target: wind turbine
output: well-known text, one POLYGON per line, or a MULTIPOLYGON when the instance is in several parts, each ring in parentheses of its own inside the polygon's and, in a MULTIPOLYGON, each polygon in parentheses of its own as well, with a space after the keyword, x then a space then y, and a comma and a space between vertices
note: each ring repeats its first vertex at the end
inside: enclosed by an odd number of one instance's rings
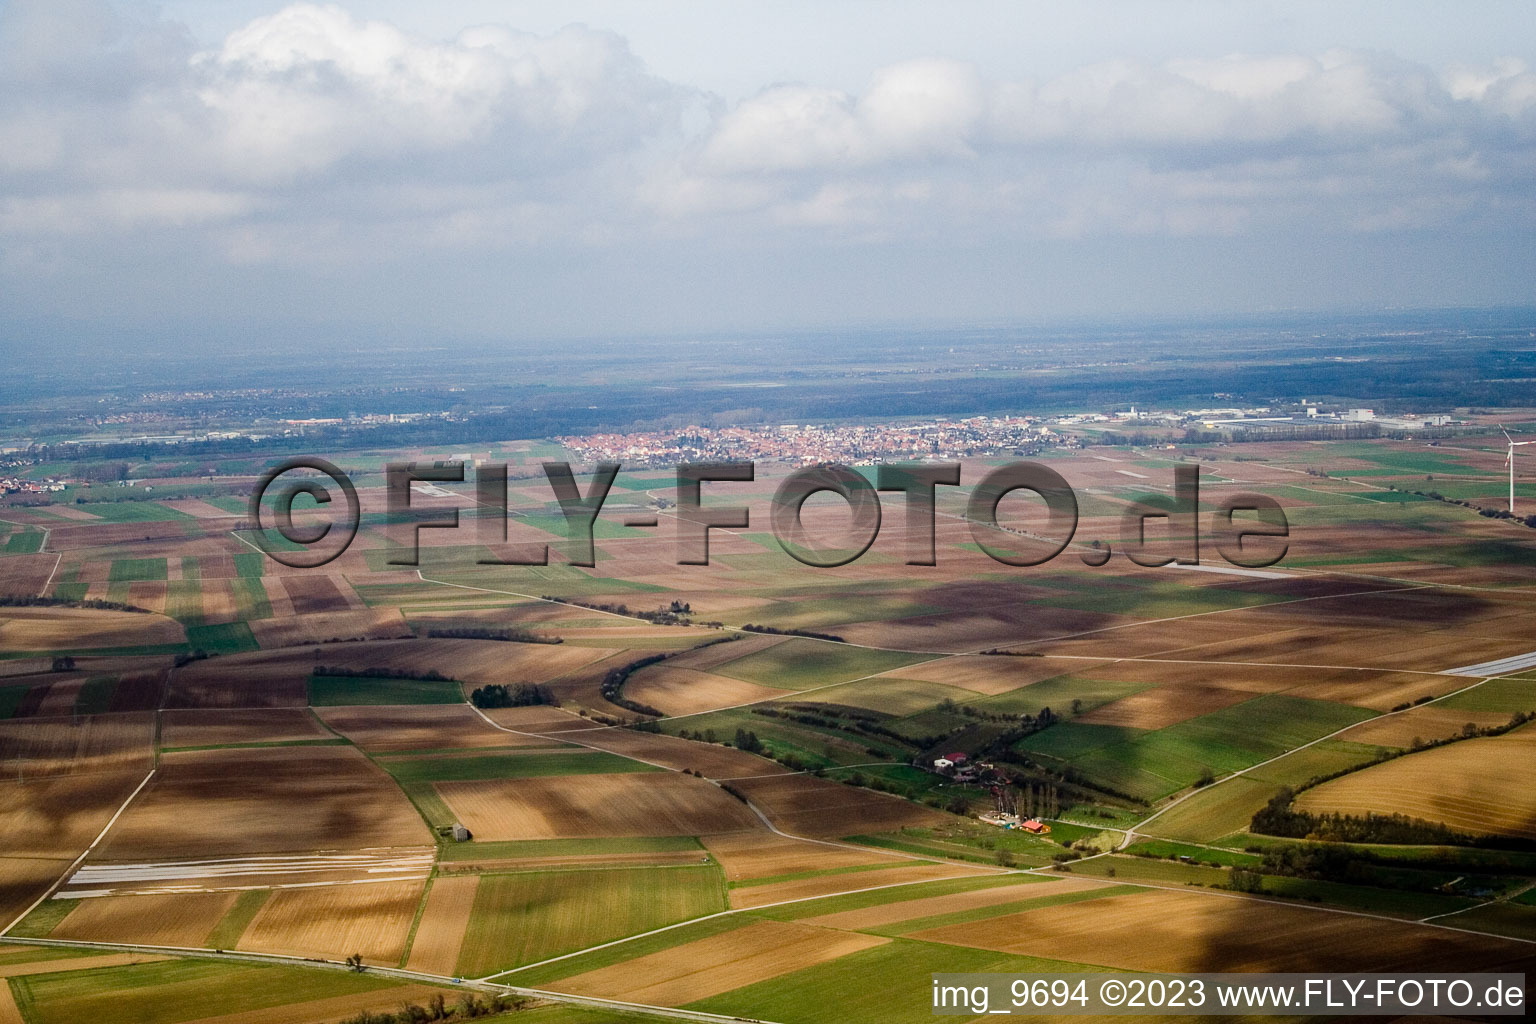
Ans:
POLYGON ((1536 442, 1531 440, 1515 442, 1501 425, 1501 431, 1504 435, 1508 444, 1506 462, 1509 472, 1509 514, 1514 515, 1515 488, 1514 449, 1519 446, 1531 444, 1536 442))

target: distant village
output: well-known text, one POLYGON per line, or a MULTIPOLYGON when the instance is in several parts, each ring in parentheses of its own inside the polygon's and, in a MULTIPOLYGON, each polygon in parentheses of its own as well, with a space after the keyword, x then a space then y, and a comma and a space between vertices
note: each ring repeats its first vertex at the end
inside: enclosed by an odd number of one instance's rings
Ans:
POLYGON ((790 424, 762 427, 709 427, 695 425, 676 430, 611 433, 555 438, 568 450, 585 462, 616 461, 632 467, 663 468, 690 461, 774 461, 802 465, 832 462, 858 466, 893 460, 953 459, 987 456, 1031 456, 1047 448, 1076 449, 1120 432, 1154 433, 1167 442, 1209 432, 1254 439, 1313 431, 1344 436, 1375 436, 1382 432, 1410 432, 1465 425, 1448 414, 1380 416, 1371 408, 1330 408, 1303 401, 1293 408, 1221 407, 1174 410, 1122 410, 1053 416, 977 416, 959 419, 941 417, 899 424, 790 424))

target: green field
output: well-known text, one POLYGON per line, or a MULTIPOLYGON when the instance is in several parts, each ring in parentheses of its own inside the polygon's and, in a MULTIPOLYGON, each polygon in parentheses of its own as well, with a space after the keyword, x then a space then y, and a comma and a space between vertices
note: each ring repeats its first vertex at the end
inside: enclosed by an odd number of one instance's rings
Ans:
POLYGON ((1250 866, 1260 863, 1261 857, 1255 854, 1228 850, 1213 849, 1208 847, 1160 840, 1139 840, 1131 845, 1126 852, 1133 855, 1143 855, 1156 859, 1187 857, 1196 862, 1207 862, 1222 866, 1250 866))
POLYGON ((135 558, 133 559, 116 559, 110 563, 109 582, 164 581, 167 577, 167 562, 165 558, 135 558))
POLYGON ((793 638, 733 660, 715 669, 717 673, 750 682, 786 689, 802 689, 862 678, 931 659, 933 656, 859 648, 803 638, 793 638))
POLYGON ((873 760, 907 760, 913 751, 911 747, 886 737, 863 734, 853 734, 829 727, 801 723, 783 718, 754 714, 750 709, 733 709, 668 720, 661 722, 661 730, 675 736, 685 729, 701 733, 714 732, 722 742, 732 742, 736 729, 753 732, 774 756, 793 755, 813 768, 866 763, 873 760))
POLYGON ((1000 886, 1026 884, 1019 875, 990 875, 937 881, 876 890, 870 890, 815 900, 798 902, 752 911, 752 916, 782 921, 789 921, 915 899, 993 888, 1000 886))
POLYGON ((1266 695, 1121 742, 1103 746, 1068 760, 1079 770, 1119 790, 1147 799, 1156 799, 1195 783, 1206 770, 1219 775, 1249 767, 1354 723, 1374 717, 1374 712, 1348 705, 1274 695, 1266 695))
POLYGON ((1287 755, 1247 774, 1261 781, 1296 787, 1317 777, 1370 763, 1379 756, 1388 752, 1390 748, 1340 739, 1330 739, 1287 755))
POLYGON ((192 521, 193 517, 187 514, 150 500, 85 503, 77 508, 112 523, 149 522, 160 522, 180 520, 192 521))
MULTIPOLYGON (((203 624, 202 589, 201 582, 195 578, 167 582, 165 614, 180 621, 184 626, 194 626, 203 624)), ((183 574, 187 573, 185 563, 189 559, 183 559, 183 574)))
POLYGON ((251 578, 236 578, 229 581, 237 606, 237 615, 240 620, 252 620, 272 617, 272 609, 264 587, 259 579, 251 578))
POLYGON ((85 681, 77 695, 73 711, 74 715, 88 715, 105 713, 110 710, 110 704, 118 682, 117 677, 112 675, 90 677, 85 681))
POLYGON ((1436 703, 1438 707, 1512 714, 1536 709, 1536 679, 1510 677, 1494 679, 1480 685, 1473 689, 1447 698, 1436 703))
POLYGON ((1151 684, 1139 682, 1100 680, 1070 675, 1052 677, 999 695, 972 702, 978 709, 994 712, 1012 714, 1038 714, 1044 707, 1050 707, 1059 715, 1069 714, 1073 700, 1081 701, 1081 710, 1086 711, 1148 688, 1151 684))
POLYGON ((210 625, 186 625, 187 642, 194 650, 200 649, 210 653, 225 654, 258 650, 259 646, 245 621, 210 625))
POLYGON ((1096 749, 1118 743, 1124 743, 1146 734, 1146 730, 1115 726, 1084 724, 1069 721, 1057 724, 1024 738, 1016 745, 1019 749, 1063 760, 1068 760, 1096 749))
MULTIPOLYGON (((887 622, 913 617, 940 613, 946 610, 938 606, 918 603, 904 596, 882 595, 867 595, 854 591, 833 597, 802 600, 780 601, 766 608, 739 613, 743 620, 773 626, 777 628, 837 632, 830 627, 853 622, 887 622)), ((738 564, 742 556, 733 556, 730 561, 734 568, 747 568, 738 564)), ((867 555, 860 559, 861 564, 869 561, 871 556, 867 555)))
POLYGON ((212 1016, 245 1012, 297 1002, 398 987, 400 983, 364 974, 272 966, 222 964, 203 960, 174 961, 19 977, 11 980, 13 994, 28 1024, 170 1024, 212 1016))
POLYGON ((978 697, 975 692, 955 687, 918 680, 895 677, 881 677, 843 684, 817 691, 813 698, 815 702, 863 707, 885 713, 902 716, 918 713, 933 707, 945 700, 963 704, 978 697))
POLYGON ((1280 786, 1250 778, 1246 775, 1229 779, 1197 792, 1159 816, 1147 826, 1147 834, 1197 842, 1211 842, 1249 827, 1253 814, 1264 806, 1280 786))
POLYGON ((11 718, 22 700, 31 688, 30 684, 8 684, 0 687, 0 720, 11 718))
POLYGON ((630 868, 599 871, 530 872, 505 875, 483 875, 480 880, 457 972, 472 977, 528 963, 724 909, 724 890, 717 867, 630 868))
POLYGON ((490 754, 394 759, 381 759, 379 763, 397 780, 405 783, 539 777, 563 775, 660 771, 664 769, 606 752, 563 751, 554 753, 490 754))
POLYGON ((1150 577, 1120 577, 1095 579, 1080 575, 1031 578, 1031 584, 1047 589, 1047 593, 1032 597, 1030 601, 1044 606, 1098 613, 1127 615, 1142 618, 1159 618, 1236 608, 1257 606, 1283 599, 1283 595, 1246 592, 1150 577))
POLYGON ((10 534, 6 539, 3 549, 3 554, 30 554, 40 552, 45 535, 41 530, 23 529, 10 534))
POLYGON ((251 922, 270 897, 272 889, 252 889, 240 893, 235 903, 214 928, 207 940, 208 947, 215 949, 233 949, 251 922))
POLYGON ((256 552, 244 552, 233 555, 233 559, 237 576, 244 578, 262 577, 267 556, 256 552))
POLYGON ((553 981, 626 961, 731 931, 754 923, 754 915, 737 914, 713 917, 575 956, 552 964, 520 970, 502 979, 510 984, 539 987, 553 981))
POLYGON ((1341 883, 1322 880, 1275 876, 1266 876, 1263 883, 1265 893, 1287 898, 1316 902, 1414 920, 1429 916, 1464 910, 1475 905, 1475 900, 1441 893, 1417 892, 1341 883))
POLYGON ((21 938, 45 938, 78 906, 80 901, 67 899, 51 899, 44 901, 31 911, 6 934, 21 938))
POLYGON ((930 978, 933 973, 1065 973, 1084 969, 1079 965, 897 938, 889 943, 688 1005, 688 1009, 796 1024, 929 1024, 934 1020, 930 978))
POLYGON ((464 698, 456 681, 403 679, 383 676, 343 676, 311 675, 308 680, 309 705, 314 706, 437 704, 463 703, 464 698))

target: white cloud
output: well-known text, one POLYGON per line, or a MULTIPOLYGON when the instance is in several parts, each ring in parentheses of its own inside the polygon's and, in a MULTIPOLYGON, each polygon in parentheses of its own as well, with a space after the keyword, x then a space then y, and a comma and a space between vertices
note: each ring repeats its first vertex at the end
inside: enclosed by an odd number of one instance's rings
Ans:
POLYGON ((744 245, 919 244, 935 239, 1024 247, 1044 238, 1258 236, 1270 231, 1381 232, 1490 223, 1536 225, 1536 74, 1514 57, 1439 70, 1382 53, 1353 50, 1091 63, 1047 78, 988 78, 968 61, 926 56, 885 65, 855 92, 814 83, 775 83, 734 104, 651 73, 620 35, 578 25, 540 36, 497 25, 466 28, 449 38, 427 38, 331 5, 291 4, 201 46, 175 24, 131 19, 94 0, 11 0, 0 33, 0 248, 42 255, 7 259, 6 267, 67 267, 49 254, 62 245, 80 262, 133 254, 144 239, 231 266, 309 270, 407 261, 421 254, 452 254, 466 262, 582 247, 643 253, 656 240, 696 245, 701 253, 744 245))

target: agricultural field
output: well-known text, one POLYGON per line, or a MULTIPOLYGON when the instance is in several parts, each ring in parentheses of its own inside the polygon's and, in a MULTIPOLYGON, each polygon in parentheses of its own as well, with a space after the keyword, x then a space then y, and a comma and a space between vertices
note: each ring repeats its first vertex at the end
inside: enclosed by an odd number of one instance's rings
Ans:
POLYGON ((1303 792, 1297 800, 1297 808, 1315 813, 1374 814, 1401 814, 1444 824, 1456 830, 1481 835, 1499 835, 1536 839, 1536 728, 1527 726, 1499 736, 1469 739, 1405 756, 1354 772, 1303 792))
MULTIPOLYGON (((1141 494, 1161 494, 1180 460, 1201 461, 1204 515, 1228 494, 1260 490, 1280 500, 1293 524, 1291 553, 1269 573, 1245 576, 1202 554, 1202 572, 1064 559, 1027 570, 987 560, 963 519, 968 488, 941 489, 937 567, 906 566, 901 516, 859 562, 819 571, 789 560, 758 520, 785 469, 710 490, 711 499, 753 505, 753 531, 713 534, 711 567, 676 566, 667 541, 602 515, 592 568, 562 563, 564 524, 527 445, 508 450, 534 475, 513 481, 509 542, 551 543, 549 566, 475 564, 490 550, 467 531, 423 530, 421 571, 389 565, 381 451, 354 453, 365 519, 353 550, 316 572, 284 568, 250 549, 239 494, 103 501, 24 512, 0 538, 0 592, 67 603, 0 608, 0 921, 0 968, 22 1023, 326 1024, 431 998, 434 983, 488 977, 565 993, 799 1024, 926 1021, 926 976, 941 970, 1420 970, 1529 969, 1533 830, 1531 726, 1468 740, 1536 707, 1528 581, 1536 532, 1404 490, 1426 471, 1472 494, 1494 480, 1501 453, 1432 451, 1385 443, 1060 451, 1050 463, 1082 488, 1081 538, 1116 538, 1119 513, 1141 494), (1435 845, 1354 844, 1380 858, 1341 878, 1274 874, 1266 852, 1311 842, 1253 833, 1253 816, 1286 787, 1303 787, 1294 807, 1311 813, 1402 814, 1505 843, 1440 853, 1435 845), (984 823, 996 786, 1051 827, 1041 836, 984 823), (368 972, 222 961, 197 949, 338 961, 359 953, 368 972), (26 939, 168 947, 160 957, 92 949, 28 949, 26 939), (1235 893, 1233 869, 1263 870, 1261 903, 1235 893), (502 686, 524 706, 474 708, 470 693, 502 686), (956 752, 974 767, 964 778, 930 769, 956 752), (418 972, 409 983, 373 973, 382 966, 418 972)), ((601 1024, 624 1014, 548 1004, 504 1018, 534 1024, 601 1024)), ((650 509, 672 476, 625 472, 612 500, 650 509)), ((450 485, 461 512, 474 508, 468 485, 450 485)))
POLYGON ((435 783, 435 790, 476 837, 487 840, 505 840, 639 836, 696 835, 755 826, 758 821, 744 805, 710 784, 678 773, 632 773, 567 776, 563 775, 517 779, 435 783))
POLYGON ((401 959, 425 886, 419 881, 335 885, 274 891, 241 935, 237 949, 259 952, 277 952, 337 959, 360 953, 365 961, 393 965, 401 959))
POLYGON ((723 910, 722 890, 716 868, 664 868, 485 875, 479 880, 458 964, 458 974, 477 976, 557 956, 628 935, 723 910))
POLYGON ((102 860, 139 861, 420 845, 431 840, 429 832, 387 774, 351 748, 325 746, 292 746, 248 749, 231 748, 165 753, 153 779, 117 822, 96 854, 102 860))

